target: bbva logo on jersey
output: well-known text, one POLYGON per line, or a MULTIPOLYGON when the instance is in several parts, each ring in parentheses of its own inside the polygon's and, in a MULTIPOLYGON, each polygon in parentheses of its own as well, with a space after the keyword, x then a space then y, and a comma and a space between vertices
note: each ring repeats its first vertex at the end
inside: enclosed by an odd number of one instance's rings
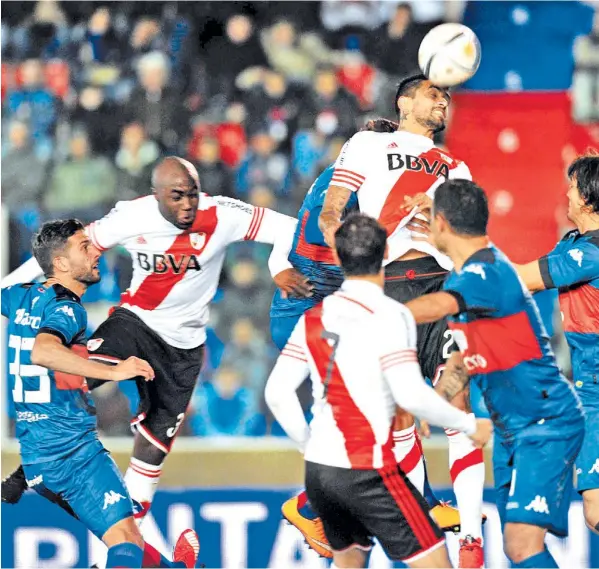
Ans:
POLYGON ((427 174, 436 176, 438 178, 443 177, 447 179, 449 175, 449 168, 447 164, 439 160, 428 161, 429 159, 419 156, 414 156, 408 154, 404 155, 397 153, 389 153, 387 156, 389 170, 398 170, 404 168, 411 171, 423 171, 427 174))
POLYGON ((171 272, 178 274, 191 270, 200 271, 201 267, 197 255, 177 254, 149 254, 137 252, 137 261, 140 267, 144 270, 160 274, 171 272))

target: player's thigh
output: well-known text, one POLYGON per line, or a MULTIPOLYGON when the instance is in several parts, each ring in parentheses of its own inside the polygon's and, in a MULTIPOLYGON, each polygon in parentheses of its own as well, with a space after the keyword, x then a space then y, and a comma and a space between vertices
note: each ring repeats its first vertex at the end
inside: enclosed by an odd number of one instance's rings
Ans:
POLYGON ((277 348, 281 351, 287 343, 301 315, 295 315, 293 316, 287 316, 271 317, 270 323, 270 327, 272 339, 277 348))
POLYGON ((514 476, 513 463, 513 447, 507 443, 503 442, 499 436, 496 436, 493 445, 493 470, 495 486, 496 504, 502 528, 505 526, 507 506, 510 496, 512 481, 514 476))
POLYGON ((579 432, 570 434, 566 433, 560 437, 538 437, 519 440, 515 446, 512 483, 506 514, 506 522, 528 524, 544 528, 560 537, 566 536, 568 532, 568 514, 573 484, 573 471, 574 461, 580 449, 583 433, 579 432))
POLYGON ((576 486, 579 493, 589 490, 599 489, 599 408, 585 407, 585 431, 582 446, 575 462, 577 475, 577 482, 576 486))
POLYGON ((429 513, 430 508, 423 497, 399 468, 389 467, 376 471, 371 471, 372 475, 361 480, 354 493, 356 505, 360 512, 363 523, 370 534, 378 539, 386 553, 393 560, 409 563, 424 557, 444 543, 444 535, 429 513))
POLYGON ((95 535, 101 539, 105 532, 116 523, 133 515, 133 506, 120 471, 108 452, 98 440, 81 446, 70 455, 63 459, 44 464, 43 474, 49 488, 61 496, 70 506, 79 520, 95 535))
POLYGON ((325 533, 331 547, 335 551, 340 552, 354 547, 367 551, 373 546, 370 536, 355 511, 354 494, 355 473, 361 471, 355 471, 318 464, 306 461, 305 474, 305 488, 310 504, 322 521, 325 533))
POLYGON ((62 495, 60 487, 53 481, 51 473, 52 467, 52 463, 41 463, 30 465, 23 465, 27 486, 38 494, 51 502, 56 504, 69 514, 76 518, 77 517, 72 508, 62 495))
POLYGON ((154 381, 146 383, 148 399, 145 412, 136 426, 154 445, 164 452, 168 452, 183 422, 202 367, 204 355, 204 345, 193 349, 185 350, 169 347, 165 358, 161 360, 149 360, 154 366, 156 374, 154 381))

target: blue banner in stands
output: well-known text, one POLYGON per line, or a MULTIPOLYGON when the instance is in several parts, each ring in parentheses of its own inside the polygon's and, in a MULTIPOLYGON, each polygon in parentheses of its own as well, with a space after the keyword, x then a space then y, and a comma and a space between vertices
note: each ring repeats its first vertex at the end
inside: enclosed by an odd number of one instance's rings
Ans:
MULTIPOLYGON (((151 511, 152 515, 143 523, 144 538, 169 556, 178 533, 190 526, 199 531, 201 543, 200 561, 208 567, 248 567, 323 568, 328 565, 313 552, 307 550, 299 533, 280 519, 280 505, 292 494, 292 490, 227 489, 219 490, 182 489, 158 491, 151 511)), ((2 543, 1 562, 3 567, 88 567, 97 562, 101 568, 106 556, 106 548, 76 521, 52 504, 29 491, 17 506, 2 504, 2 543)), ((570 514, 570 537, 566 540, 549 539, 552 552, 559 565, 570 568, 599 567, 599 539, 585 528, 581 503, 578 499, 572 503, 570 514)), ((485 509, 488 519, 485 529, 486 551, 486 566, 501 568, 510 566, 503 555, 500 528, 491 490, 485 493, 485 509)), ((377 546, 372 555, 370 565, 382 568, 393 566, 377 546)), ((456 537, 448 536, 448 545, 454 561, 457 551, 456 537)), ((451 491, 440 491, 439 496, 451 498, 451 491)))

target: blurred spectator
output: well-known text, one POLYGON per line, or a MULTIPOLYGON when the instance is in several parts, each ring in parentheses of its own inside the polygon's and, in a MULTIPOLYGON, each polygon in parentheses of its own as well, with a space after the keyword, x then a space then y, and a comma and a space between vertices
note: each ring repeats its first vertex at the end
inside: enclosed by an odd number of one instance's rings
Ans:
POLYGON ((257 184, 265 185, 272 189, 279 196, 287 193, 290 187, 290 170, 289 161, 285 153, 277 152, 277 144, 275 140, 267 130, 259 127, 250 139, 250 150, 242 161, 237 171, 236 186, 237 195, 243 198, 247 195, 251 187, 257 184))
POLYGON ((313 80, 313 89, 304 101, 304 105, 301 111, 301 117, 300 124, 302 128, 309 129, 316 127, 321 134, 328 136, 339 133, 348 137, 355 132, 355 118, 358 113, 358 106, 354 98, 343 90, 339 82, 335 69, 331 67, 320 67, 313 80))
POLYGON ((181 104, 181 96, 169 83, 170 70, 168 59, 162 52, 155 51, 142 56, 139 60, 137 68, 140 85, 135 90, 129 103, 129 109, 135 120, 139 120, 144 126, 149 137, 161 143, 165 150, 170 153, 177 153, 179 140, 187 135, 187 116, 181 104))
POLYGON ((111 162, 105 156, 96 156, 91 153, 87 134, 83 131, 75 131, 72 135, 70 141, 70 158, 67 162, 57 165, 52 174, 49 188, 45 196, 45 207, 51 217, 76 216, 85 222, 93 221, 105 214, 114 203, 116 190, 116 172, 111 162))
POLYGON ((1 179, 3 206, 8 208, 9 218, 9 227, 11 247, 9 249, 9 267, 11 271, 29 257, 31 238, 40 223, 39 203, 45 179, 46 170, 45 165, 36 155, 32 148, 27 125, 13 120, 8 129, 9 144, 2 158, 1 179))
POLYGON ((271 27, 264 30, 261 35, 261 40, 269 63, 272 68, 282 73, 289 81, 307 84, 313 75, 317 62, 313 55, 299 44, 295 26, 287 20, 280 20, 271 27))
POLYGON ((270 127, 270 131, 279 143, 283 143, 296 128, 296 122, 303 94, 298 88, 289 85, 284 75, 275 71, 266 71, 263 75, 262 81, 249 90, 243 99, 249 119, 254 123, 266 124, 270 127))
POLYGON ((402 3, 397 6, 389 22, 372 34, 366 45, 366 53, 370 62, 391 76, 397 78, 401 78, 410 74, 418 69, 418 50, 421 42, 429 27, 420 25, 414 23, 412 15, 412 8, 410 4, 402 3))
POLYGON ((85 64, 92 62, 104 64, 109 63, 118 63, 124 59, 124 44, 113 29, 111 13, 109 7, 99 7, 93 13, 89 19, 85 33, 85 41, 80 45, 79 56, 80 60, 85 64))
POLYGON ((2 187, 2 203, 14 212, 24 207, 37 207, 37 203, 40 199, 45 177, 45 166, 37 157, 31 145, 30 134, 27 124, 19 121, 13 121, 8 128, 9 145, 6 152, 2 158, 1 179, 2 187))
POLYGON ((136 21, 131 34, 129 43, 130 47, 130 58, 135 64, 139 57, 152 51, 163 49, 164 45, 159 21, 157 19, 143 16, 136 21))
MULTIPOLYGON (((247 242, 241 242, 230 246, 225 264, 228 280, 223 299, 213 312, 216 330, 219 337, 225 339, 229 336, 228 331, 232 322, 239 318, 250 318, 258 328, 262 330, 268 329, 269 318, 270 296, 267 292, 271 292, 273 287, 264 259, 260 264, 260 269, 254 260, 242 257, 237 251, 248 251, 247 242)), ((271 247, 265 244, 262 248, 256 244, 250 244, 256 250, 254 254, 261 254, 267 258, 271 247)))
POLYGON ((107 99, 104 88, 94 86, 86 86, 80 90, 75 107, 70 114, 70 123, 83 125, 89 134, 90 143, 93 151, 105 154, 112 154, 119 143, 121 129, 124 122, 122 107, 107 99))
POLYGON ((136 121, 125 126, 122 131, 120 147, 116 155, 115 161, 117 172, 118 199, 123 200, 132 199, 149 194, 151 186, 151 174, 153 166, 160 156, 158 145, 153 141, 147 138, 143 125, 136 121))
POLYGON ((362 110, 368 110, 372 108, 374 100, 375 90, 376 71, 374 67, 367 63, 362 53, 355 50, 346 53, 343 65, 339 70, 337 75, 340 83, 352 94, 356 97, 362 110))
POLYGON ((17 59, 36 58, 48 59, 62 55, 68 44, 69 32, 65 15, 58 1, 54 0, 38 0, 31 16, 27 18, 15 29, 10 39, 10 49, 8 54, 3 51, 4 56, 9 55, 17 59))
POLYGON ((271 344, 267 343, 262 332, 256 328, 248 317, 236 320, 232 325, 229 340, 225 346, 222 356, 221 366, 237 370, 244 378, 244 384, 257 393, 262 394, 268 376, 276 358, 276 351, 271 344))
POLYGON ((576 67, 573 80, 573 113, 576 120, 582 122, 599 121, 599 5, 595 12, 592 31, 589 35, 579 37, 576 42, 574 51, 576 67))
POLYGON ((321 4, 321 8, 320 15, 322 23, 327 30, 336 31, 346 27, 355 28, 362 28, 368 30, 373 30, 379 26, 384 20, 386 15, 386 11, 384 6, 385 2, 381 2, 370 0, 355 2, 340 2, 337 0, 324 0, 321 4))
POLYGON ((259 418, 256 393, 244 386, 241 374, 236 369, 221 366, 217 372, 212 382, 204 382, 199 384, 190 403, 192 413, 188 420, 192 433, 197 436, 250 436, 256 434, 257 423, 259 418))
POLYGON ((233 94, 233 84, 239 74, 249 69, 258 72, 266 63, 266 57, 258 39, 255 34, 254 21, 246 14, 235 14, 228 18, 225 25, 224 34, 212 38, 206 46, 207 57, 206 62, 210 78, 214 83, 213 92, 222 93, 229 97, 233 94))
POLYGON ((327 154, 326 137, 316 130, 305 130, 297 133, 293 140, 292 159, 292 165, 294 174, 304 183, 312 183, 318 174, 318 166, 327 154))
POLYGON ((34 147, 38 156, 43 159, 49 159, 52 149, 52 137, 58 113, 58 101, 44 85, 43 67, 41 61, 37 59, 29 59, 22 64, 21 69, 22 88, 8 95, 6 110, 8 116, 27 123, 29 125, 34 147))
POLYGON ((230 197, 234 196, 232 176, 228 169, 220 159, 220 148, 218 139, 211 137, 203 137, 197 144, 193 145, 195 151, 190 157, 191 161, 196 165, 200 178, 201 190, 211 195, 222 195, 230 197))

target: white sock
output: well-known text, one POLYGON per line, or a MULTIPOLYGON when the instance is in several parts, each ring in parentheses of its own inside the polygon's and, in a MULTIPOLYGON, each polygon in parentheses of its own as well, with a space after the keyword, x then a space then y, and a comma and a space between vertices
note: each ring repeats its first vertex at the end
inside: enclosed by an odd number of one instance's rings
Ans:
POLYGON ((131 498, 142 506, 143 510, 135 516, 139 523, 143 520, 153 500, 162 470, 162 464, 157 466, 146 463, 136 458, 132 457, 130 461, 130 465, 125 474, 124 479, 131 498))
POLYGON ((394 443, 394 452, 396 460, 402 471, 406 474, 410 481, 418 490, 422 494, 424 490, 424 482, 425 474, 423 457, 415 429, 415 424, 405 429, 393 433, 394 443))
POLYGON ((482 510, 485 469, 482 450, 475 447, 469 437, 463 433, 446 429, 449 443, 449 466, 461 522, 461 528, 460 537, 463 538, 467 535, 477 538, 482 538, 482 510))

